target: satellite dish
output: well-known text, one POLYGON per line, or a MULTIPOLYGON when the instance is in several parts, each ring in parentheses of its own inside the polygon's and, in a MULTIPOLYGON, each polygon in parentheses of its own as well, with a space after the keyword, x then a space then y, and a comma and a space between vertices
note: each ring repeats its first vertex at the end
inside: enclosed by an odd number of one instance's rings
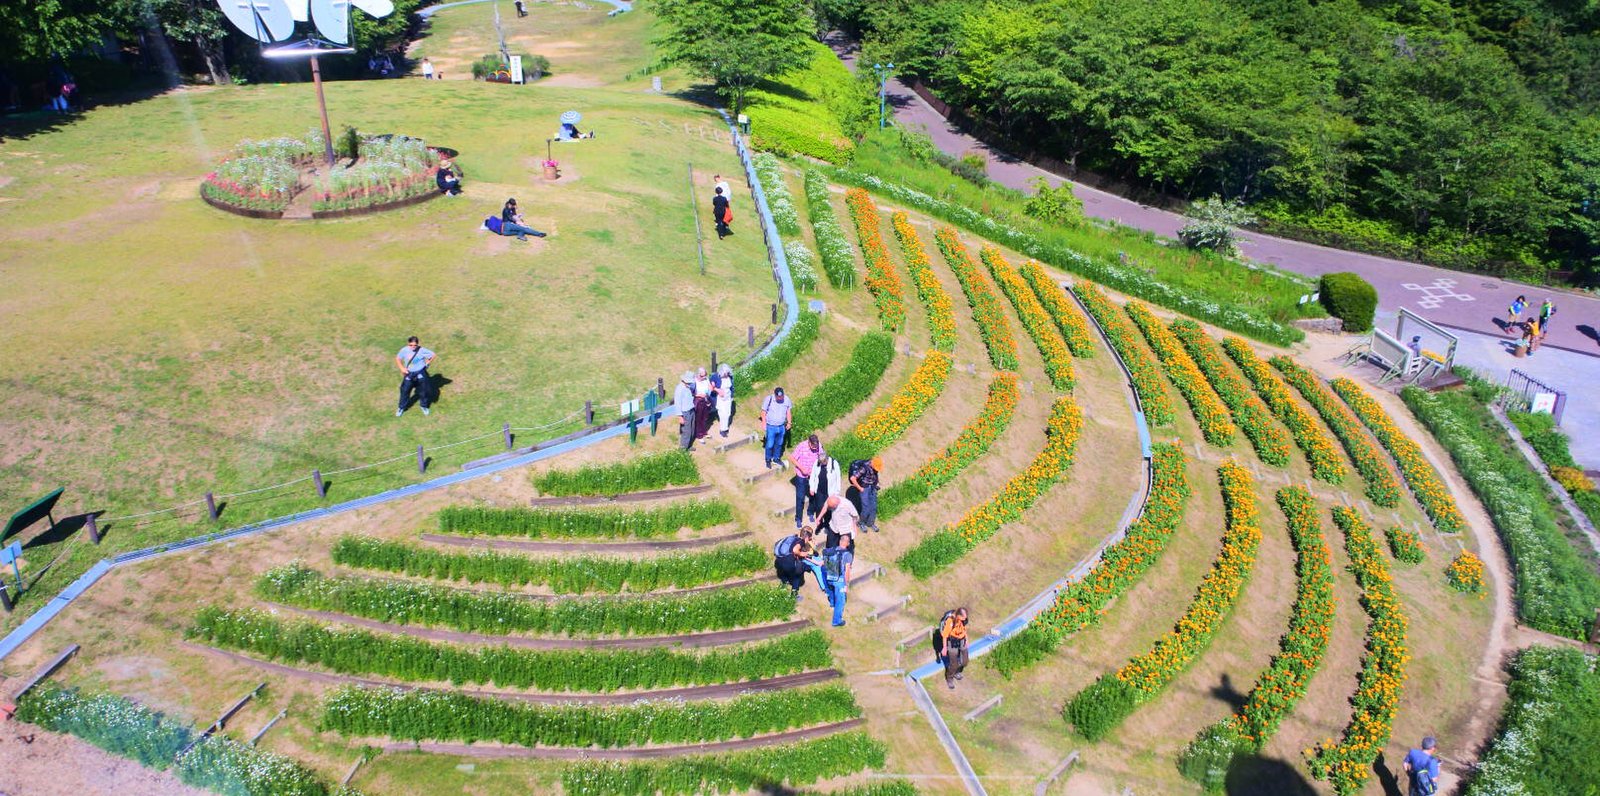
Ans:
POLYGON ((233 25, 246 35, 264 43, 287 39, 292 34, 294 21, 286 0, 217 0, 220 9, 233 25))
POLYGON ((390 0, 351 0, 350 4, 375 18, 383 18, 393 13, 395 9, 394 3, 390 0))
POLYGON ((294 21, 298 23, 308 22, 310 18, 308 0, 287 0, 291 16, 294 21))
POLYGON ((350 40, 350 0, 310 0, 310 11, 318 31, 330 42, 342 45, 348 44, 350 40))

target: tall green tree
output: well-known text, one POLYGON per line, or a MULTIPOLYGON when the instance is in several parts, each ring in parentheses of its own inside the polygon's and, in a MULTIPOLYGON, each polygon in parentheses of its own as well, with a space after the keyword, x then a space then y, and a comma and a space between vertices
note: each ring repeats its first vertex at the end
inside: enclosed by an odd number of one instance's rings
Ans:
POLYGON ((127 20, 114 4, 89 0, 0 0, 0 60, 17 62, 46 60, 66 57, 78 51, 99 45, 106 36, 120 29, 127 20))
POLYGON ((712 79, 720 96, 732 105, 735 114, 742 111, 746 92, 760 81, 806 65, 811 55, 806 45, 816 30, 810 0, 656 0, 651 7, 668 29, 656 42, 667 62, 682 64, 699 77, 712 79))

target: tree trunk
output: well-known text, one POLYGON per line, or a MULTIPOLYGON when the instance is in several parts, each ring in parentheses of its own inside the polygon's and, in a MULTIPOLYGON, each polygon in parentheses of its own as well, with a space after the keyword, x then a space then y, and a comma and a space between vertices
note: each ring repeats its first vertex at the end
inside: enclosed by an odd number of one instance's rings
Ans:
POLYGON ((202 37, 196 35, 194 42, 204 61, 213 85, 228 85, 231 81, 220 42, 209 41, 202 37))

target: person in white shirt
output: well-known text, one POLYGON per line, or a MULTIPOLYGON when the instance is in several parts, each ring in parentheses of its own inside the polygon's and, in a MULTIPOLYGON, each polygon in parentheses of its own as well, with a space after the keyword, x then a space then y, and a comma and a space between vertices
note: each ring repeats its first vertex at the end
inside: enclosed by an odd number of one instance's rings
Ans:
POLYGON ((719 174, 713 176, 714 182, 714 194, 716 193, 716 189, 720 189, 721 195, 731 203, 732 193, 731 185, 719 174))

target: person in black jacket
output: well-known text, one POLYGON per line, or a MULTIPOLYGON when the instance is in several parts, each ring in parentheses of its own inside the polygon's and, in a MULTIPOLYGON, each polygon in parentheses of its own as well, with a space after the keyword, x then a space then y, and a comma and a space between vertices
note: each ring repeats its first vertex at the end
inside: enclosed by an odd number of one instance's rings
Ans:
POLYGON ((448 159, 442 159, 436 174, 436 185, 442 193, 450 195, 459 195, 462 191, 460 176, 459 172, 455 169, 453 163, 448 159))
POLYGON ((717 187, 712 202, 714 219, 719 240, 732 233, 728 225, 729 209, 729 200, 724 194, 722 188, 717 187))

